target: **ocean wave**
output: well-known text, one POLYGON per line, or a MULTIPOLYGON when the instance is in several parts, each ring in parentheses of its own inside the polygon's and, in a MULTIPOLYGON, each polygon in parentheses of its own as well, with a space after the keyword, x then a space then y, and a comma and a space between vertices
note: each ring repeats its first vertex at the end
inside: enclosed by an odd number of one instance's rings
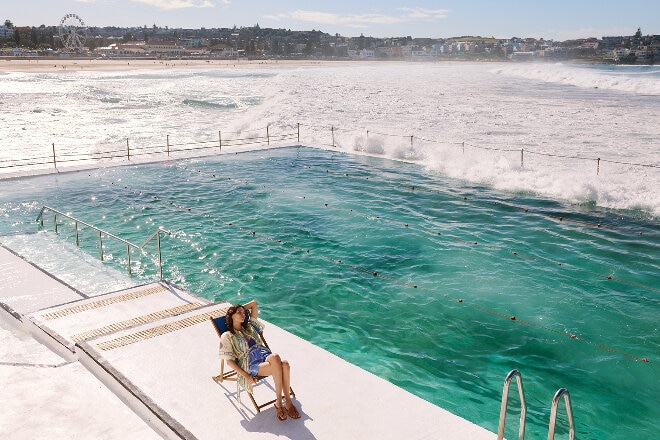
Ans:
POLYGON ((493 72, 502 75, 535 80, 590 89, 603 89, 647 95, 660 95, 660 69, 656 66, 588 66, 557 64, 549 64, 515 64, 497 67, 493 72))
POLYGON ((182 101, 184 105, 195 107, 203 107, 219 109, 235 109, 244 108, 258 104, 261 98, 251 97, 238 98, 226 97, 214 100, 210 100, 186 98, 182 101))
POLYGON ((0 160, 52 156, 53 143, 58 152, 71 150, 82 154, 111 149, 130 141, 130 145, 162 145, 165 133, 176 135, 177 143, 194 142, 227 133, 264 133, 270 125, 270 144, 279 133, 297 133, 300 145, 337 149, 353 154, 370 155, 420 164, 444 175, 505 191, 532 193, 542 197, 660 216, 660 198, 654 190, 660 183, 658 152, 658 98, 660 69, 650 66, 605 66, 505 63, 463 63, 387 64, 293 69, 208 69, 159 72, 76 72, 75 78, 63 78, 62 72, 13 74, 0 80, 0 101, 12 104, 12 116, 0 129, 0 138, 10 140, 0 160), (558 160, 562 157, 578 157, 583 159, 558 160), (521 152, 524 148, 524 163, 521 167, 521 152))
POLYGON ((416 139, 413 147, 408 139, 374 135, 366 136, 335 133, 334 146, 324 145, 322 131, 319 138, 315 137, 311 144, 319 148, 380 157, 398 161, 417 163, 422 166, 432 175, 443 175, 457 180, 486 186, 507 193, 521 193, 582 206, 590 205, 618 211, 623 214, 643 218, 660 219, 660 197, 656 189, 660 184, 660 173, 656 170, 660 164, 654 163, 627 164, 588 158, 566 157, 558 158, 539 151, 522 153, 520 149, 483 148, 479 145, 467 143, 463 145, 428 140, 422 141, 416 139))

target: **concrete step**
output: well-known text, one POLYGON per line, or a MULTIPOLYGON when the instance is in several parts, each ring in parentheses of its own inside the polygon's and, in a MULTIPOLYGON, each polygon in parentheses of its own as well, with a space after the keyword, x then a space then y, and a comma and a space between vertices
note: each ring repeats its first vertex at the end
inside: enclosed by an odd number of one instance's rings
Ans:
POLYGON ((29 321, 72 352, 74 352, 76 343, 172 316, 201 307, 208 302, 168 283, 157 282, 89 298, 81 299, 36 311, 26 315, 29 321))

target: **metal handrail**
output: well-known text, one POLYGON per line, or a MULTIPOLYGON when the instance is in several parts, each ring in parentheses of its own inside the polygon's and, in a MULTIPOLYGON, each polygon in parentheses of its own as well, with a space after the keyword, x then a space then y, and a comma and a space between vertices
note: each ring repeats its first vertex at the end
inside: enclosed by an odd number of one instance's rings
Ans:
POLYGON ((551 412, 550 419, 548 436, 548 440, 554 440, 555 427, 558 403, 562 395, 563 395, 566 408, 566 412, 568 420, 569 426, 569 440, 573 440, 575 433, 572 411, 571 403, 569 393, 566 388, 560 388, 555 394, 552 400, 551 412))
POLYGON ((524 438, 526 411, 526 406, 521 374, 517 369, 514 369, 509 372, 506 377, 504 383, 498 429, 498 440, 503 440, 504 436, 504 429, 506 416, 506 412, 508 400, 508 393, 511 380, 515 377, 517 382, 517 386, 519 395, 521 410, 519 432, 519 440, 523 440, 524 438))
POLYGON ((171 236, 170 232, 160 227, 140 246, 130 242, 104 230, 48 206, 44 205, 40 211, 36 221, 40 222, 41 227, 44 227, 43 214, 47 210, 53 212, 54 232, 58 232, 57 216, 60 215, 74 221, 75 225, 76 246, 79 246, 79 235, 78 224, 92 229, 98 232, 99 236, 100 260, 104 261, 103 252, 103 235, 116 240, 126 245, 128 263, 127 268, 129 275, 131 275, 131 264, 130 249, 133 248, 143 252, 146 245, 155 237, 157 238, 159 273, 160 280, 163 280, 162 271, 162 264, 160 234, 161 232, 171 236))

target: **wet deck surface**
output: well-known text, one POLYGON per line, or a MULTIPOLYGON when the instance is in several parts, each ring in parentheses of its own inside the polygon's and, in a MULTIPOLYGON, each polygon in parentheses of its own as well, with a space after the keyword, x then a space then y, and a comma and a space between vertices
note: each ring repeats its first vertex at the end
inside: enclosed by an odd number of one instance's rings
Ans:
MULTIPOLYGON (((23 338, 16 344, 47 359, 49 376, 38 384, 41 391, 30 401, 30 383, 36 363, 0 362, 0 381, 19 381, 25 395, 3 403, 18 408, 0 416, 0 434, 30 433, 30 408, 39 407, 44 387, 54 387, 66 396, 81 393, 79 405, 91 407, 89 411, 71 411, 66 402, 54 400, 49 406, 51 417, 67 417, 64 431, 55 420, 48 426, 38 421, 40 435, 49 438, 90 438, 89 429, 107 433, 101 438, 175 438, 206 439, 226 438, 303 439, 347 438, 382 439, 494 439, 494 434, 417 397, 267 322, 265 332, 272 349, 290 362, 292 367, 292 382, 301 419, 278 421, 272 405, 257 413, 245 391, 238 401, 236 382, 217 383, 210 378, 219 372, 218 337, 208 318, 223 313, 228 304, 208 302, 167 283, 153 283, 103 295, 87 298, 0 246, 0 298, 2 321, 14 320, 20 331, 29 332, 35 339, 23 338), (108 417, 94 417, 94 408, 107 408, 108 417), (45 353, 43 345, 54 351, 45 353)), ((267 379, 254 388, 257 401, 269 401, 274 394, 272 381, 267 379)))

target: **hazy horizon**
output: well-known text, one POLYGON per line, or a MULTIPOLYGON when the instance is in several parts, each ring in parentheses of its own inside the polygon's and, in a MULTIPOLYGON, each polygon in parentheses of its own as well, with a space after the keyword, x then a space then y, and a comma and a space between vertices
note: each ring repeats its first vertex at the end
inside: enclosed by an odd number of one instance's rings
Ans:
POLYGON ((365 36, 379 38, 403 37, 424 38, 447 38, 465 36, 506 39, 515 37, 524 38, 563 40, 609 36, 633 35, 639 27, 644 35, 660 34, 660 27, 655 17, 660 16, 660 3, 642 0, 628 1, 625 8, 612 1, 587 0, 579 3, 557 0, 549 10, 544 4, 524 4, 512 3, 496 4, 483 0, 469 2, 420 0, 411 6, 388 0, 375 4, 362 0, 353 1, 339 0, 319 7, 299 0, 285 0, 275 3, 262 1, 238 2, 227 0, 67 0, 56 2, 44 0, 27 0, 13 4, 10 12, 0 19, 10 21, 16 26, 56 26, 66 14, 75 13, 90 27, 132 27, 205 28, 259 27, 305 31, 318 30, 332 35, 337 34, 347 37, 365 36))

